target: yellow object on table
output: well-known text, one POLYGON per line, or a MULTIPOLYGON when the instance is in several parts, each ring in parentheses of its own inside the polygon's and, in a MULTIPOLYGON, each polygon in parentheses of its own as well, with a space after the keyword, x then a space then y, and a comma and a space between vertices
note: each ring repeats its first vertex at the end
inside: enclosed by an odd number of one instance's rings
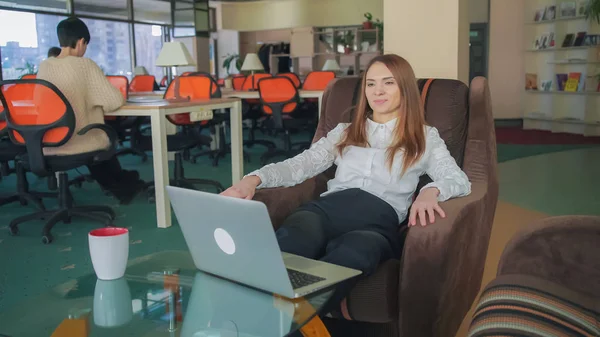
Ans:
POLYGON ((88 315, 77 318, 67 318, 62 321, 60 325, 56 328, 51 337, 85 337, 89 336, 90 327, 89 326, 88 315))

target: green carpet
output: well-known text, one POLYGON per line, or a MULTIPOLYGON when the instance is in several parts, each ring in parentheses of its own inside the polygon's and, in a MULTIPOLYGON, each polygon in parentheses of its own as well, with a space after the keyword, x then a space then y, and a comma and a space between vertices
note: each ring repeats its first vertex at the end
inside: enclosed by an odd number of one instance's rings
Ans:
MULTIPOLYGON (((74 219, 72 223, 67 225, 60 223, 53 228, 54 242, 49 245, 42 245, 41 240, 42 222, 37 221, 21 224, 19 236, 10 236, 7 227, 10 220, 18 216, 32 212, 32 207, 21 207, 17 203, 0 207, 0 311, 7 310, 20 301, 39 295, 47 288, 93 272, 88 250, 87 232, 101 225, 86 220, 74 219)), ((155 223, 155 207, 142 196, 138 197, 130 206, 120 206, 110 197, 104 195, 94 183, 84 183, 82 187, 72 189, 75 200, 79 205, 94 204, 104 204, 113 206, 118 215, 115 225, 130 228, 130 259, 165 250, 185 250, 186 246, 180 230, 175 219, 171 228, 157 230, 155 223)), ((231 185, 231 173, 230 156, 221 160, 218 167, 212 167, 208 158, 200 158, 197 164, 185 163, 186 176, 208 178, 218 180, 225 186, 231 185)), ((572 149, 578 147, 570 146, 538 146, 498 145, 498 161, 504 161, 538 154, 572 149)), ((138 157, 128 156, 120 159, 126 169, 137 169, 145 180, 152 180, 152 169, 151 158, 144 164, 138 157)), ((258 168, 260 154, 264 153, 264 147, 256 146, 250 149, 245 149, 251 156, 251 163, 244 164, 246 173, 258 168)), ((0 195, 6 195, 15 189, 14 175, 4 179, 0 185, 0 195)), ((29 179, 32 190, 46 190, 46 180, 30 176, 29 179)), ((52 200, 45 200, 46 207, 51 209, 56 203, 52 200)), ((305 140, 309 137, 295 137, 305 140)), ((87 173, 82 168, 80 173, 87 173)), ((69 176, 75 177, 77 172, 69 176)))

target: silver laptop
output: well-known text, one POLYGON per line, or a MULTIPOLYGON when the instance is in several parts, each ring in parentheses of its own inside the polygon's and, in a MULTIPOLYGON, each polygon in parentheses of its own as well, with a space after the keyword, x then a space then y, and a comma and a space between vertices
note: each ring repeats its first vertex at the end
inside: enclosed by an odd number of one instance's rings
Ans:
POLYGON ((195 264, 198 269, 242 284, 289 298, 297 298, 331 286, 339 282, 360 275, 360 271, 281 252, 265 205, 260 202, 229 197, 193 190, 167 186, 167 190, 174 211, 195 264))

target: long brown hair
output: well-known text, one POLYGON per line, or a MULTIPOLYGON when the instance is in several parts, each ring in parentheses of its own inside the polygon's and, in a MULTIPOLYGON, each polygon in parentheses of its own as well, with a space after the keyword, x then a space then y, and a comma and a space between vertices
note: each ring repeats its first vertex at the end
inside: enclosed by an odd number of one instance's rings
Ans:
POLYGON ((402 174, 421 157, 425 149, 425 134, 424 129, 425 121, 423 104, 421 100, 416 78, 413 69, 405 59, 395 54, 387 54, 375 57, 369 63, 362 77, 361 89, 351 125, 347 128, 342 141, 336 146, 341 156, 346 146, 354 146, 365 147, 369 146, 366 133, 367 119, 374 113, 370 107, 365 93, 367 72, 373 64, 379 62, 385 65, 391 72, 400 90, 400 103, 397 123, 394 132, 394 138, 387 150, 387 166, 391 170, 396 152, 403 149, 404 155, 402 170, 402 174))

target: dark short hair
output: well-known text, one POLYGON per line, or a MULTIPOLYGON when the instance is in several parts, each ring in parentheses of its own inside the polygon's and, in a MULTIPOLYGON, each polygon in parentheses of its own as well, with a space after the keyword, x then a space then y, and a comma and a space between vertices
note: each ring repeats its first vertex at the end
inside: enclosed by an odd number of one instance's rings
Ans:
POLYGON ((57 47, 51 47, 48 51, 47 57, 55 57, 61 54, 61 48, 57 47))
POLYGON ((68 47, 75 48, 77 41, 83 38, 86 44, 88 44, 90 40, 90 34, 88 29, 86 25, 83 21, 76 17, 70 17, 58 23, 57 29, 57 33, 59 42, 61 47, 68 47))

